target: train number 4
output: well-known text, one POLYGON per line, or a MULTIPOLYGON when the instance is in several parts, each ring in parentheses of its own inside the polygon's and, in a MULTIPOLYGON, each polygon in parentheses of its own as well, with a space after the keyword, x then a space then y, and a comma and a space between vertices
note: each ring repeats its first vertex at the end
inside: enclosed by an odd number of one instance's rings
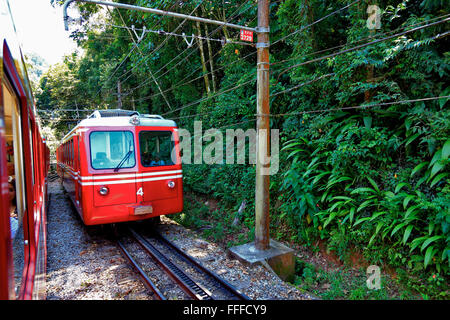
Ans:
POLYGON ((138 195, 143 196, 144 195, 143 188, 142 187, 138 189, 137 194, 138 195))

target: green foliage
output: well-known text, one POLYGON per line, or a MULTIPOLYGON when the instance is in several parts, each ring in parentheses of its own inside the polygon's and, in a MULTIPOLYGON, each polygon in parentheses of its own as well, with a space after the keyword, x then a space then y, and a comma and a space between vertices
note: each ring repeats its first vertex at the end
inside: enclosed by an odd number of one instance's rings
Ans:
MULTIPOLYGON (((381 29, 369 30, 366 26, 368 2, 360 2, 315 24, 317 20, 343 7, 352 1, 286 0, 271 3, 271 75, 271 113, 299 113, 294 116, 271 117, 271 129, 279 129, 282 142, 279 173, 271 177, 271 225, 278 228, 272 233, 313 247, 316 239, 322 239, 343 260, 348 260, 350 248, 358 248, 369 262, 388 264, 428 278, 434 274, 444 283, 448 280, 450 261, 450 110, 447 99, 338 110, 344 108, 450 95, 448 83, 450 56, 444 38, 434 37, 447 31, 447 24, 443 23, 315 63, 294 67, 298 63, 435 21, 449 12, 443 0, 399 1, 381 1, 381 29), (274 94, 298 85, 295 90, 274 94)), ((202 120, 204 129, 224 127, 246 121, 242 129, 253 128, 256 102, 255 82, 256 57, 254 47, 210 41, 212 56, 204 40, 204 61, 212 60, 213 73, 209 62, 203 65, 201 53, 193 48, 185 51, 186 45, 181 39, 148 32, 139 45, 140 50, 134 49, 128 30, 109 26, 127 24, 154 30, 174 31, 181 21, 139 12, 114 10, 99 19, 106 25, 100 28, 88 23, 77 27, 72 36, 84 50, 84 54, 68 56, 62 64, 53 67, 41 79, 37 107, 53 111, 61 107, 78 105, 82 108, 115 108, 117 81, 121 79, 124 108, 176 117, 179 127, 192 130, 194 121, 202 120), (164 99, 158 87, 164 91, 164 99), (172 111, 190 104, 176 112, 172 111)), ((220 200, 224 209, 235 213, 243 200, 248 202, 241 220, 248 229, 247 240, 253 238, 255 169, 253 165, 190 164, 183 167, 184 185, 189 191, 220 200)), ((253 2, 215 0, 202 3, 195 14, 209 18, 256 26, 256 7, 253 2)), ((125 2, 189 14, 200 2, 195 0, 176 3, 166 0, 130 0, 125 2)), ((200 228, 207 226, 207 217, 211 215, 201 204, 186 203, 186 213, 175 217, 185 224, 200 228)), ((217 223, 205 229, 205 234, 223 241, 229 231, 230 216, 216 216, 217 223)), ((213 38, 238 39, 238 32, 224 27, 211 34, 213 38)), ((333 289, 328 298, 343 297, 338 275, 328 281, 333 289)), ((414 287, 428 297, 438 297, 435 291, 426 290, 437 283, 435 279, 414 287)), ((80 5, 81 14, 86 20, 100 13, 93 5, 80 5)), ((195 23, 186 22, 176 33, 198 33, 195 23)), ((365 288, 359 287, 350 293, 351 298, 368 297, 365 288)), ((74 124, 54 123, 59 136, 74 124)), ((313 280, 312 270, 306 268, 305 281, 313 280)), ((75 114, 67 112, 58 114, 66 118, 75 114)))
POLYGON ((387 279, 383 274, 381 277, 381 288, 378 290, 369 289, 366 283, 367 277, 365 272, 353 270, 349 272, 341 270, 324 270, 316 267, 299 259, 296 259, 296 267, 294 284, 299 288, 315 294, 323 299, 344 299, 353 300, 382 299, 391 299, 396 297, 389 292, 387 288, 387 279))

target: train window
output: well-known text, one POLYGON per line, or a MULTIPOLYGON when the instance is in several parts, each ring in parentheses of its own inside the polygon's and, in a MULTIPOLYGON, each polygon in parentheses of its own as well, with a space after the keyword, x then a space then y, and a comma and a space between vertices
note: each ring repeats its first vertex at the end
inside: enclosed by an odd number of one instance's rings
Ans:
MULTIPOLYGON (((29 132, 30 146, 31 156, 33 160, 34 158, 33 145, 32 125, 31 120, 30 118, 28 122, 29 126, 29 132)), ((35 183, 34 170, 34 161, 31 161, 31 169, 32 185, 36 184, 35 183)))
POLYGON ((174 164, 171 156, 173 147, 172 132, 168 131, 141 131, 139 134, 139 140, 140 150, 141 164, 146 167, 172 165, 174 164))
POLYGON ((15 93, 7 80, 8 79, 2 79, 2 86, 5 120, 5 133, 7 149, 7 165, 10 200, 10 219, 14 269, 14 278, 16 293, 17 295, 20 288, 25 255, 23 221, 24 215, 26 207, 24 165, 22 136, 21 115, 19 101, 15 93))
POLYGON ((90 134, 90 142, 91 164, 92 168, 97 169, 114 169, 118 167, 123 168, 130 168, 135 166, 135 158, 133 134, 129 131, 95 131, 90 134))

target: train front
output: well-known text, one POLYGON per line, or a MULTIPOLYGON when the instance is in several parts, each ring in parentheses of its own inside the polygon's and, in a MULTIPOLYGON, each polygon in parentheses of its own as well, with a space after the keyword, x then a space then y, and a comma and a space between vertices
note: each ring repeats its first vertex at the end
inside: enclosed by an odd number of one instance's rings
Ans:
POLYGON ((182 169, 179 147, 179 136, 175 122, 156 116, 134 114, 128 117, 103 117, 85 120, 87 123, 80 131, 83 137, 80 141, 80 170, 79 181, 80 191, 78 196, 82 210, 82 217, 85 225, 104 224, 147 219, 162 215, 182 212, 183 206, 182 169), (85 154, 81 151, 85 146, 85 154))

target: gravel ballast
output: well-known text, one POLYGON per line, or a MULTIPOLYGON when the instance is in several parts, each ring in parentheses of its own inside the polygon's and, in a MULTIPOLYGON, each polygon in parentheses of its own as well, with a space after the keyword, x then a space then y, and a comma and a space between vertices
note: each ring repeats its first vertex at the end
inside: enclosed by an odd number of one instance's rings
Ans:
MULTIPOLYGON (((68 196, 64 193, 59 180, 49 182, 50 203, 48 212, 47 265, 47 299, 52 300, 154 300, 154 294, 144 286, 136 272, 131 268, 115 243, 106 236, 101 227, 86 228, 71 204, 68 196)), ((269 299, 287 299, 291 300, 312 299, 310 295, 301 292, 291 285, 284 282, 262 266, 248 267, 235 260, 228 259, 225 251, 217 245, 203 240, 192 231, 183 227, 167 217, 162 217, 159 231, 184 251, 195 258, 202 264, 236 287, 252 299, 264 300, 269 299)))

